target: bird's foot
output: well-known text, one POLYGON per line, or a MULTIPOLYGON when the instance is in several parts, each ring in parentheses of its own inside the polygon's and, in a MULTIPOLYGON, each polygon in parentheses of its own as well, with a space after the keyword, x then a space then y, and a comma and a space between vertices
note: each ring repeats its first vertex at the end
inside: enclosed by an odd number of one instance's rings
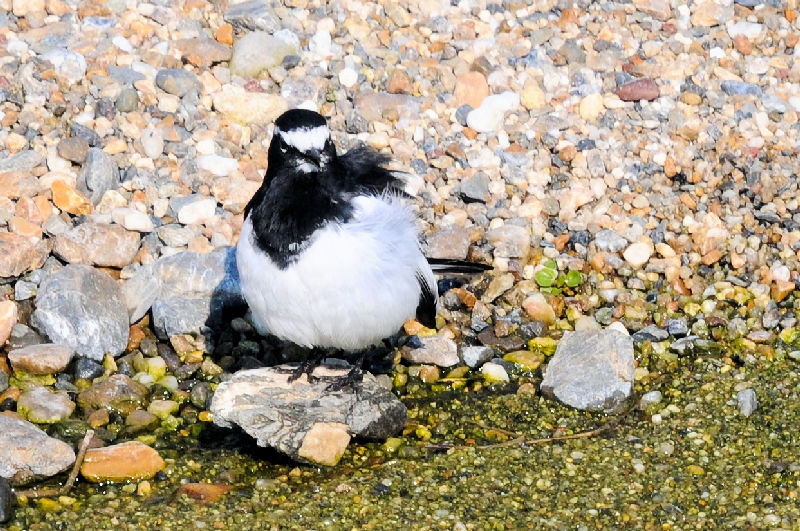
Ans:
POLYGON ((293 369, 287 381, 290 383, 298 379, 305 374, 309 383, 313 383, 320 380, 319 378, 313 375, 314 370, 321 362, 324 356, 324 353, 315 349, 306 357, 306 359, 299 363, 297 367, 293 369))
POLYGON ((334 378, 332 382, 326 388, 327 391, 340 391, 348 387, 349 387, 355 392, 359 392, 363 378, 363 372, 360 366, 355 366, 345 375, 334 378))

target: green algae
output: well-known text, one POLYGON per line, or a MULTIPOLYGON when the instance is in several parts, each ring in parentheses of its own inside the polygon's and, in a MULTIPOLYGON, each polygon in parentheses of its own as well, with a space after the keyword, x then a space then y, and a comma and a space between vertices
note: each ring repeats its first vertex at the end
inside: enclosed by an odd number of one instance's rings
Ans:
MULTIPOLYGON (((297 467, 239 435, 207 426, 197 438, 186 432, 162 432, 154 443, 168 463, 164 476, 150 481, 145 496, 124 485, 95 486, 81 483, 69 493, 75 504, 24 502, 6 528, 13 531, 59 529, 275 529, 386 529, 396 526, 419 529, 534 529, 593 528, 681 529, 791 527, 799 520, 800 461, 797 450, 800 445, 800 380, 797 366, 790 358, 756 359, 746 364, 729 363, 730 359, 710 353, 678 357, 663 371, 636 383, 636 394, 660 390, 664 398, 643 412, 634 405, 618 417, 575 411, 536 394, 515 392, 522 380, 505 386, 484 387, 480 382, 435 393, 432 386, 413 385, 415 392, 403 396, 411 414, 406 433, 388 443, 352 443, 337 468, 297 467), (202 504, 177 493, 182 482, 230 483, 235 489, 216 503, 202 504), (515 443, 515 435, 538 439, 592 430, 613 422, 613 429, 589 438, 534 444, 515 443), (736 391, 752 387, 759 397, 760 407, 750 418, 741 415, 736 406, 736 391)), ((654 357, 648 353, 639 363, 653 363, 654 357)))

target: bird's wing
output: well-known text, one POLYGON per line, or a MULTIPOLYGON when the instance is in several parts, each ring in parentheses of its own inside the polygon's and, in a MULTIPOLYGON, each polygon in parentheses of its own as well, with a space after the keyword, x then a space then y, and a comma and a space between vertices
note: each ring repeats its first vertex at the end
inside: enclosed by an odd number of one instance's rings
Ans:
POLYGON ((342 166, 342 175, 348 192, 365 193, 376 195, 380 195, 388 192, 403 195, 404 184, 396 173, 386 168, 389 158, 385 155, 379 153, 367 146, 359 146, 340 156, 339 161, 342 166))
MULTIPOLYGON (((420 323, 429 328, 436 329, 436 306, 438 298, 438 291, 431 283, 432 278, 428 278, 423 272, 417 271, 416 277, 420 287, 420 296, 418 305, 416 311, 416 318, 420 323)), ((427 272, 430 273, 430 268, 427 272)))

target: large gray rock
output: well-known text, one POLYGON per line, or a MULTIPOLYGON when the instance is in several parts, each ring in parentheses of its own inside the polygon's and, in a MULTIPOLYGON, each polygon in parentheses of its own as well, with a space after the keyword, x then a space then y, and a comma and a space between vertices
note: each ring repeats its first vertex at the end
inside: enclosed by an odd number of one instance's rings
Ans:
POLYGON ((632 338, 626 334, 616 330, 585 330, 565 333, 559 343, 555 354, 547 366, 544 378, 541 385, 542 392, 572 407, 583 410, 597 410, 612 411, 620 407, 631 394, 634 380, 634 355, 632 338))
POLYGON ((215 393, 210 407, 216 424, 225 427, 236 424, 256 439, 259 445, 272 447, 296 460, 331 466, 336 464, 353 436, 379 440, 395 434, 403 428, 407 417, 407 409, 389 390, 379 385, 373 375, 366 373, 357 393, 347 388, 340 390, 329 390, 330 378, 344 376, 351 366, 344 364, 338 366, 328 363, 316 368, 312 374, 322 379, 310 384, 305 375, 293 382, 288 382, 290 366, 271 367, 236 372, 231 379, 220 384, 215 393))
POLYGON ((130 322, 138 321, 152 306, 156 332, 163 340, 174 334, 193 333, 203 333, 206 327, 218 326, 226 309, 246 304, 240 291, 234 248, 227 247, 208 253, 183 252, 157 260, 153 265, 140 268, 123 288, 122 292, 129 312, 130 322))
POLYGON ((78 189, 89 197, 94 204, 98 204, 106 191, 115 187, 120 183, 119 169, 113 158, 99 148, 91 148, 88 152, 86 159, 77 178, 78 189))
POLYGON ((76 457, 71 445, 51 437, 30 422, 0 413, 0 446, 3 450, 0 454, 0 477, 4 478, 14 485, 23 485, 37 480, 55 475, 65 470, 74 463, 76 457))
POLYGON ((36 299, 36 309, 32 316, 32 324, 53 342, 71 347, 78 356, 101 361, 107 352, 117 357, 126 348, 129 336, 128 315, 119 286, 108 274, 86 265, 70 264, 45 279, 40 286, 36 299))
POLYGON ((231 2, 227 10, 224 14, 224 20, 230 23, 237 29, 250 31, 255 30, 263 30, 271 33, 278 31, 281 27, 281 21, 270 6, 270 3, 263 0, 245 0, 231 2))

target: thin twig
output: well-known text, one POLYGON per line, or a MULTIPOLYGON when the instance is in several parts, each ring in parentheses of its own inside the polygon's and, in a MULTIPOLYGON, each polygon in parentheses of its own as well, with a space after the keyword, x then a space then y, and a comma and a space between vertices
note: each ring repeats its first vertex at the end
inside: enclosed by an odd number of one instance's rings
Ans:
MULTIPOLYGON (((426 448, 438 450, 459 449, 487 449, 509 447, 515 446, 545 444, 559 441, 586 438, 596 436, 611 430, 616 424, 616 422, 610 422, 600 427, 592 430, 567 435, 542 438, 530 438, 520 435, 510 440, 498 443, 482 445, 465 445, 443 444, 434 444, 426 445, 426 448)), ((498 431, 507 431, 498 429, 498 431)))
POLYGON ((62 486, 58 488, 35 489, 31 489, 19 491, 15 491, 16 497, 38 498, 65 495, 71 490, 76 480, 80 468, 84 460, 89 445, 95 432, 91 429, 86 432, 81 444, 72 469, 66 483, 62 486))

